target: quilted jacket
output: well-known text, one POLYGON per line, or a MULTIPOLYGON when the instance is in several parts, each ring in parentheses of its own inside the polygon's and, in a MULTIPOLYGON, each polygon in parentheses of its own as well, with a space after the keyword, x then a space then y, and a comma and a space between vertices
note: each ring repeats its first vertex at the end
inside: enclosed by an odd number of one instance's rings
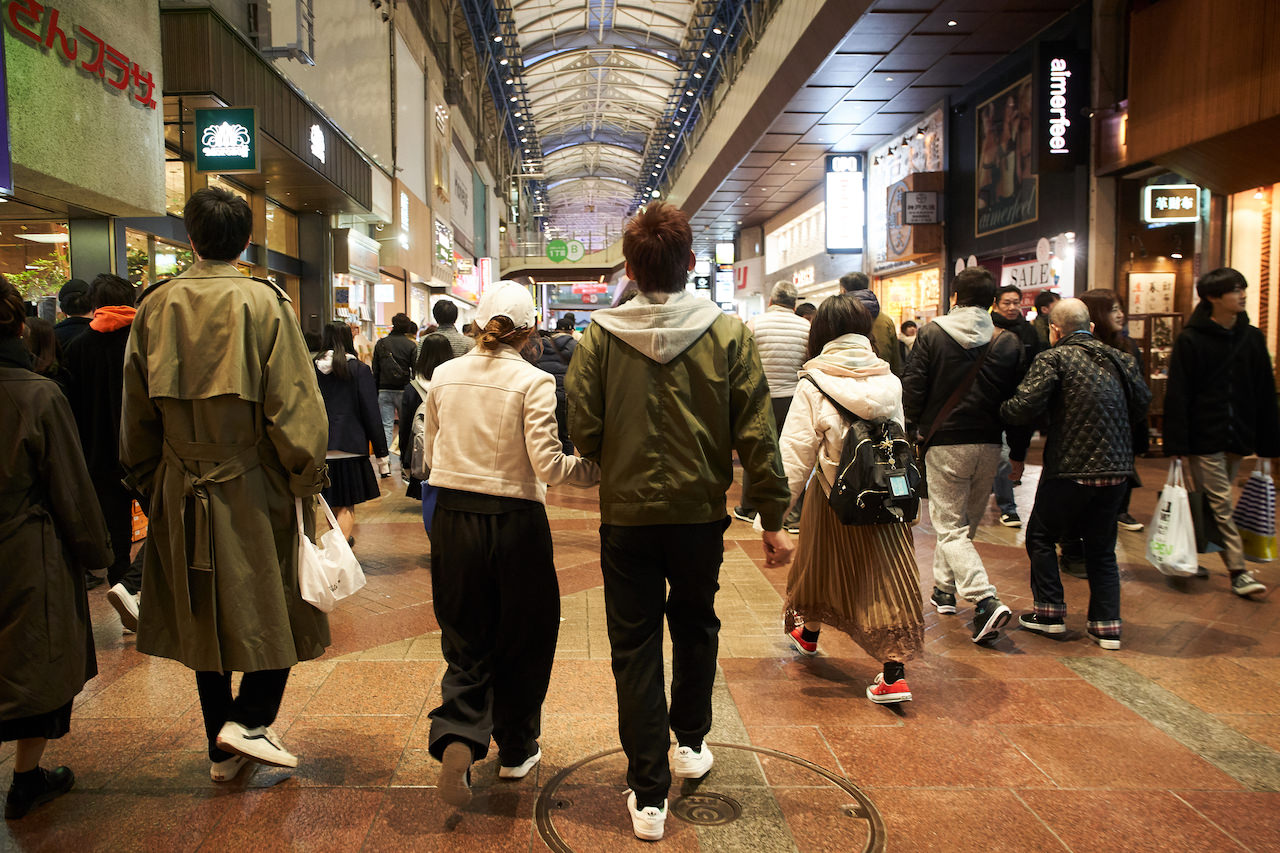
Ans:
POLYGON ((1087 332, 1077 332, 1064 338, 1055 346, 1036 357, 1014 396, 1000 406, 1000 416, 1009 423, 1030 424, 1047 412, 1048 424, 1042 480, 1134 476, 1133 426, 1144 424, 1151 395, 1132 356, 1106 346, 1087 332), (1123 377, 1117 368, 1123 365, 1123 377))

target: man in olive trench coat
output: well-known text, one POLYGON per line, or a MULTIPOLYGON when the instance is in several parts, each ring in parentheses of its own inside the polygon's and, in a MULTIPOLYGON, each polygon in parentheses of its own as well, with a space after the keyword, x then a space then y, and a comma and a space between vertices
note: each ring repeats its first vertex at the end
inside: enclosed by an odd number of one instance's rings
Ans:
POLYGON ((202 189, 190 197, 183 215, 198 261, 183 274, 150 287, 140 298, 126 355, 120 456, 131 484, 151 499, 137 649, 147 654, 175 659, 196 671, 215 782, 233 777, 248 759, 279 766, 297 766, 269 727, 277 714, 290 666, 320 656, 330 640, 326 616, 300 597, 297 574, 298 533, 294 500, 302 497, 307 528, 313 527, 313 498, 325 483, 327 417, 304 340, 287 295, 270 283, 245 276, 232 264, 248 243, 253 218, 246 202, 221 189, 202 189), (245 672, 238 698, 231 697, 230 673, 245 672))

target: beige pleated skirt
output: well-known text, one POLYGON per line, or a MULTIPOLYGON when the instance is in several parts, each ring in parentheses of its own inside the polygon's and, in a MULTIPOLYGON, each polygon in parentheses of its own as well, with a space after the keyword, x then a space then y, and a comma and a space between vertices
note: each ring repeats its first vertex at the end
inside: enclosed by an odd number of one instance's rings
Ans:
POLYGON ((918 572, 910 524, 859 526, 842 524, 830 507, 817 477, 813 478, 806 494, 800 523, 801 537, 788 578, 784 614, 787 632, 804 620, 817 621, 847 634, 878 662, 905 662, 915 657, 923 648, 923 616, 918 572))

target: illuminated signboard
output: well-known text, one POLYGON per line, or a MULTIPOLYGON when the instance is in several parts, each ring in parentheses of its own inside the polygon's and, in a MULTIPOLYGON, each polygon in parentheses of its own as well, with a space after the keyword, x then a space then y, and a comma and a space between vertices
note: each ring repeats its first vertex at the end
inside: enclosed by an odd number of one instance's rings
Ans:
POLYGON ((827 155, 826 160, 825 191, 826 253, 859 253, 863 251, 865 210, 862 160, 859 155, 827 155))
POLYGON ((1176 185, 1147 185, 1143 191, 1143 220, 1149 223, 1167 223, 1194 222, 1199 219, 1199 205, 1200 187, 1192 184, 1178 184, 1176 185))
POLYGON ((223 174, 254 173, 259 171, 256 112, 256 108, 195 109, 196 171, 223 174))
POLYGON ((313 124, 310 128, 309 135, 310 149, 312 156, 322 163, 326 162, 326 146, 325 137, 322 129, 319 124, 313 124))
POLYGON ((735 245, 731 242, 720 242, 716 244, 715 254, 717 265, 727 264, 732 265, 735 260, 735 245))
POLYGON ((1040 45, 1040 77, 1038 85, 1040 91, 1039 172, 1065 171, 1087 162, 1089 123, 1084 113, 1088 105, 1089 71, 1089 56, 1072 42, 1045 42, 1040 45))

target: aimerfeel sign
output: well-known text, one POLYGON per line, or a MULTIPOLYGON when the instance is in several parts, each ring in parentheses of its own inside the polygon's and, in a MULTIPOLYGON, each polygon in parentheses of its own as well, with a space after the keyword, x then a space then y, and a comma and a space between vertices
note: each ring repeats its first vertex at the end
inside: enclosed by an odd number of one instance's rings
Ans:
POLYGON ((225 174, 259 172, 259 155, 257 135, 256 108, 248 107, 195 109, 195 127, 196 171, 225 174))

